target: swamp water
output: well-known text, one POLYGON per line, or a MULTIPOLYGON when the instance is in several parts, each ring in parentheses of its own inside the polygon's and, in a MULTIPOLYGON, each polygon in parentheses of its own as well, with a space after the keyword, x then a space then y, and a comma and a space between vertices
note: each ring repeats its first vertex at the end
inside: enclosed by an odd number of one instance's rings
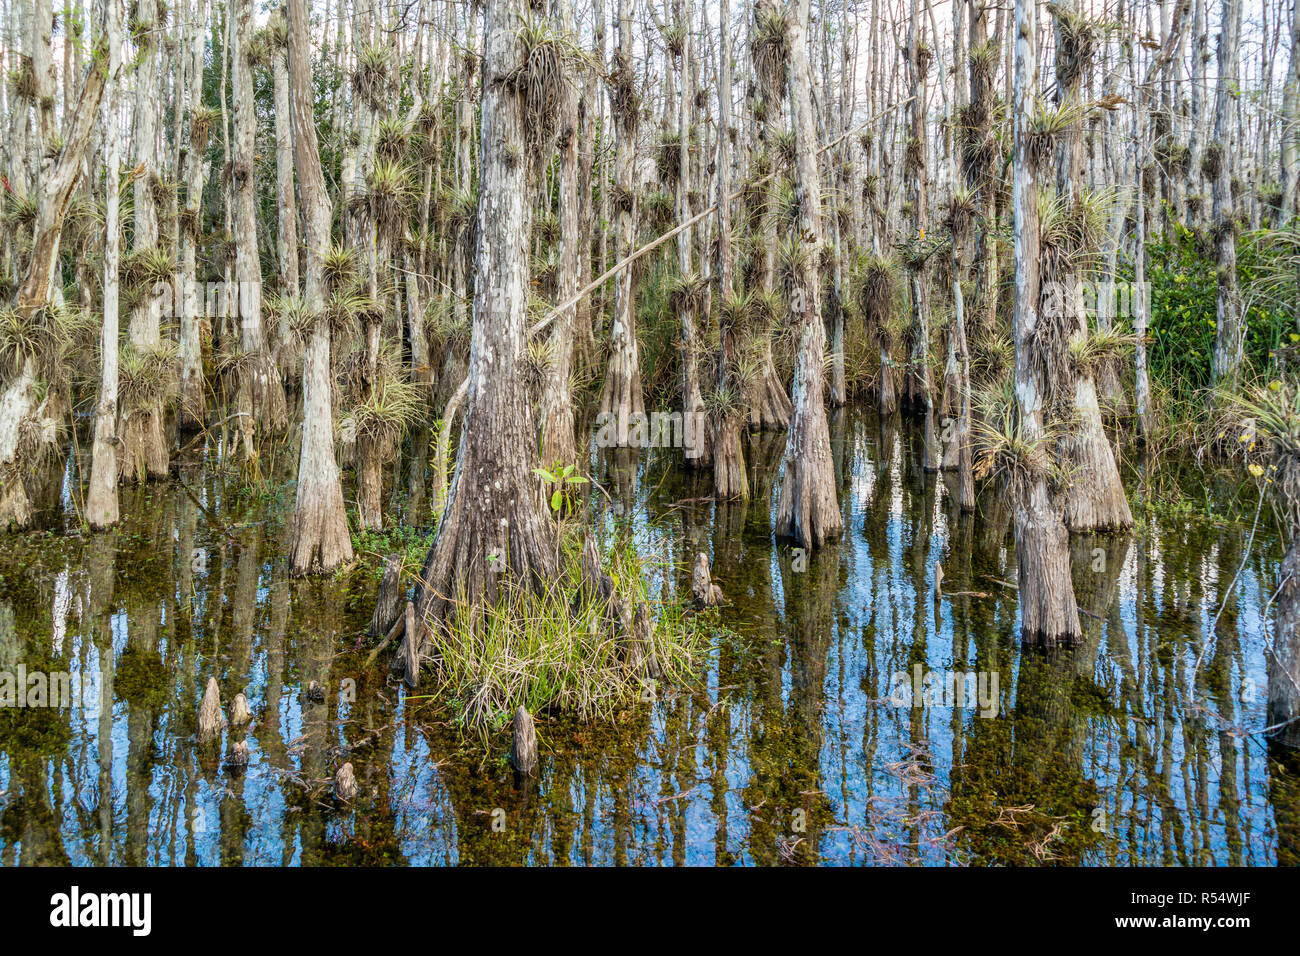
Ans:
MULTIPOLYGON (((657 686, 611 722, 583 725, 560 714, 538 715, 541 762, 535 779, 518 780, 507 762, 508 735, 465 738, 427 673, 416 692, 390 678, 386 653, 370 668, 363 639, 378 581, 374 554, 354 573, 317 581, 290 580, 285 562, 292 484, 251 495, 233 470, 198 459, 181 467, 176 481, 122 490, 123 524, 110 534, 85 535, 59 516, 50 532, 0 538, 0 674, 46 674, 75 699, 57 708, 31 691, 0 710, 0 864, 976 864, 1267 865, 1300 862, 1300 760, 1265 741, 1267 615, 1281 550, 1265 514, 1249 547, 1253 499, 1244 520, 1146 516, 1132 535, 1073 539, 1073 569, 1086 640, 1076 648, 1046 652, 1019 646, 1010 512, 982 493, 980 515, 957 515, 945 476, 923 473, 913 432, 852 410, 831 419, 846 535, 814 555, 771 541, 769 511, 784 435, 752 435, 747 451, 754 501, 748 506, 708 501, 709 480, 683 473, 665 452, 638 458, 600 452, 591 510, 607 534, 626 533, 662 567, 652 585, 664 595, 689 593, 689 560, 706 550, 728 603, 694 686, 657 686), (217 677, 225 707, 242 690, 254 714, 248 730, 227 728, 218 753, 197 745, 197 707, 209 675, 217 677), (345 759, 353 764, 361 795, 350 808, 336 806, 328 784, 345 759), (242 772, 223 767, 221 755, 243 738, 252 758, 242 772), (323 702, 307 699, 312 681, 325 690, 323 702)), ((424 457, 400 461, 391 516, 406 515, 406 489, 425 483, 424 457)), ((1190 477, 1195 498, 1222 502, 1241 490, 1190 477)))

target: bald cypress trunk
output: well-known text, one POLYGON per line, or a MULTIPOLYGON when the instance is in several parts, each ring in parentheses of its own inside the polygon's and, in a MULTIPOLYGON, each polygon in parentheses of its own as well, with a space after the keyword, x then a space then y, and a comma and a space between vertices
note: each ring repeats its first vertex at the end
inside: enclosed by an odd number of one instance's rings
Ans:
POLYGON ((934 391, 930 361, 930 318, 928 258, 922 255, 928 222, 927 143, 925 120, 928 74, 932 51, 924 44, 921 23, 922 9, 917 0, 912 0, 908 39, 908 78, 915 97, 909 107, 909 137, 906 144, 904 178, 911 186, 913 242, 917 244, 916 258, 909 266, 910 299, 912 312, 910 358, 904 386, 905 398, 913 408, 921 412, 923 423, 922 467, 926 470, 939 469, 938 445, 935 428, 934 391))
POLYGON ((206 422, 206 393, 202 362, 201 324, 203 303, 198 286, 197 249, 202 229, 202 199, 209 167, 206 155, 211 125, 207 113, 201 112, 204 66, 204 31, 201 27, 207 7, 205 0, 195 0, 192 11, 198 22, 189 27, 188 43, 180 53, 187 58, 188 81, 186 95, 190 108, 185 111, 185 140, 184 159, 185 203, 179 226, 180 271, 182 295, 179 307, 180 390, 178 400, 178 424, 183 432, 199 430, 206 422))
POLYGON ((1281 144, 1280 157, 1282 192, 1281 210, 1278 224, 1283 225, 1292 220, 1298 213, 1297 198, 1300 193, 1300 4, 1292 4, 1292 17, 1289 25, 1290 51, 1288 73, 1283 87, 1281 144))
MULTIPOLYGON (((558 463, 576 464, 580 457, 575 437, 571 380, 573 368, 574 332, 577 319, 577 305, 566 307, 554 320, 548 332, 549 371, 543 384, 540 403, 542 462, 548 469, 558 463)), ((559 256, 555 294, 557 302, 568 302, 578 290, 583 231, 580 213, 578 140, 579 136, 578 91, 566 86, 559 135, 559 256)), ((559 26, 566 35, 571 31, 570 0, 559 0, 559 26)))
MULTIPOLYGON (((735 335, 732 311, 726 306, 733 291, 734 259, 730 208, 732 151, 731 144, 732 51, 729 0, 720 0, 720 48, 718 64, 718 131, 716 149, 717 181, 717 272, 721 303, 719 311, 719 344, 717 360, 717 387, 720 395, 739 397, 734 381, 735 335)), ((714 483, 715 494, 721 498, 749 498, 749 491, 740 437, 743 409, 728 406, 716 413, 712 422, 714 483)))
MULTIPOLYGON (((1111 446, 1104 430, 1093 367, 1085 363, 1073 369, 1073 394, 1074 422, 1067 427, 1062 442, 1062 457, 1071 469, 1070 482, 1064 493, 1064 522, 1074 532, 1126 530, 1134 524, 1111 446)), ((1070 108, 1082 102, 1084 78, 1091 67, 1091 50, 1079 41, 1075 31, 1063 25, 1063 17, 1077 15, 1076 0, 1066 0, 1056 9, 1056 79, 1058 108, 1070 108)), ((1067 310, 1071 342, 1082 343, 1089 338, 1088 318, 1083 296, 1081 263, 1072 262, 1056 276, 1061 295, 1054 297, 1057 305, 1067 310)), ((1057 193, 1075 203, 1080 201, 1083 185, 1083 160, 1080 130, 1074 126, 1061 135, 1057 160, 1057 193)))
POLYGON ((271 53, 275 110, 275 126, 277 223, 278 283, 281 290, 293 294, 299 291, 299 260, 297 225, 297 208, 294 185, 293 139, 291 126, 287 56, 287 25, 282 7, 273 14, 269 27, 273 45, 271 53))
MULTIPOLYGON (((119 321, 120 201, 120 180, 116 174, 106 175, 104 269, 103 276, 103 320, 100 342, 101 353, 99 395, 95 410, 91 476, 87 497, 85 518, 91 529, 102 530, 114 526, 119 521, 118 473, 114 429, 117 417, 119 321)), ((104 103, 105 166, 115 172, 120 166, 120 127, 117 92, 121 62, 122 6, 111 0, 105 6, 105 32, 108 45, 108 73, 104 103)))
POLYGON ((287 417, 284 392, 279 373, 266 347, 262 317, 262 281, 258 248, 254 143, 257 123, 255 112, 252 65, 249 50, 252 27, 252 0, 232 0, 234 133, 230 180, 234 211, 235 272, 238 289, 241 359, 237 366, 235 411, 240 414, 236 427, 243 456, 253 457, 255 435, 283 431, 287 417))
POLYGON ((1245 337, 1245 322, 1236 273, 1237 222, 1232 189, 1233 131, 1233 95, 1237 82, 1240 8, 1240 0, 1223 0, 1217 58, 1218 72, 1213 140, 1207 147, 1207 162, 1212 183, 1213 208, 1211 230, 1217 274, 1216 333, 1212 365, 1215 382, 1236 377, 1242 363, 1245 337))
MULTIPOLYGON (((1034 335, 1040 320, 1040 264, 1039 260, 1038 175, 1031 150, 1029 126, 1037 82, 1036 13, 1032 0, 1015 0, 1014 141, 1013 194, 1015 277, 1014 335, 1015 345, 1015 390, 1021 444, 1041 449, 1046 442, 1044 406, 1050 385, 1043 370, 1051 358, 1037 353, 1047 345, 1034 335)), ((1032 465, 1028 473, 1015 482, 1015 532, 1018 585, 1022 634, 1027 642, 1049 645, 1077 640, 1081 633, 1070 573, 1067 532, 1049 492, 1045 467, 1032 465)))
POLYGON ((795 538, 803 547, 814 548, 839 535, 843 527, 836 494, 827 415, 823 397, 825 332, 821 311, 820 255, 822 247, 821 198, 812 98, 812 78, 808 52, 809 0, 797 0, 788 28, 790 56, 788 84, 795 139, 796 181, 802 247, 791 291, 789 321, 798 342, 791 423, 783 463, 781 488, 777 507, 776 534, 795 538))
POLYGON ((335 451, 332 414, 329 324, 325 316, 325 282, 323 258, 330 245, 331 208, 320 163, 314 116, 310 42, 306 8, 308 0, 289 0, 290 95, 296 161, 306 221, 305 238, 306 255, 304 305, 313 322, 304 362, 302 439, 290 547, 290 565, 294 574, 327 573, 352 560, 352 550, 335 451))
MULTIPOLYGON (((766 176, 775 167, 777 141, 780 134, 779 120, 786 91, 783 81, 766 68, 760 72, 755 55, 755 47, 762 28, 760 20, 767 17, 773 24, 779 20, 773 0, 756 0, 754 7, 755 18, 751 26, 750 64, 757 86, 753 104, 761 145, 755 152, 751 176, 766 176)), ((757 367, 747 400, 750 409, 749 428, 754 429, 783 429, 789 426, 792 407, 783 382, 776 370, 772 350, 772 335, 761 326, 755 330, 758 341, 757 367)), ((765 187, 766 205, 758 211, 761 233, 761 245, 754 255, 761 256, 763 289, 769 296, 775 288, 775 256, 778 245, 776 207, 777 185, 776 176, 769 176, 765 187)))
MULTIPOLYGON (((49 305, 57 269, 60 241, 73 190, 79 179, 106 81, 107 54, 101 42, 82 88, 65 142, 57 158, 40 170, 30 253, 13 306, 21 322, 37 327, 44 321, 39 313, 49 305)), ((56 356, 29 354, 3 371, 0 381, 0 530, 26 528, 33 520, 33 505, 28 489, 41 458, 50 451, 53 435, 38 423, 57 414, 59 425, 65 412, 51 407, 55 394, 41 387, 42 369, 38 361, 51 362, 56 356), (29 438, 33 431, 40 436, 36 441, 29 438)))
POLYGON ((417 612, 425 627, 446 619, 456 601, 492 601, 507 576, 534 587, 557 573, 553 524, 543 510, 533 469, 538 466, 536 435, 523 368, 527 347, 526 297, 528 264, 524 239, 528 226, 528 162, 525 158, 525 93, 511 78, 525 58, 520 32, 526 13, 524 0, 489 0, 485 28, 477 258, 466 410, 460 445, 446 508, 425 562, 417 599, 417 612))
MULTIPOLYGON (((614 189, 616 257, 620 259, 632 251, 635 241, 636 186, 634 181, 635 141, 641 105, 633 71, 631 0, 618 0, 617 45, 610 77, 611 101, 615 131, 615 185, 614 189)), ((634 308, 633 269, 621 270, 615 280, 615 303, 608 364, 599 411, 613 446, 621 447, 629 445, 629 433, 634 416, 645 416, 634 308)))
MULTIPOLYGON (((169 377, 161 331, 161 302, 145 289, 131 313, 129 334, 130 348, 141 368, 153 364, 156 370, 149 374, 148 388, 132 390, 137 399, 120 403, 117 433, 122 442, 118 470, 123 483, 167 476, 169 457, 165 434, 164 403, 169 377)), ((140 53, 136 67, 135 125, 131 159, 137 170, 132 197, 133 221, 132 250, 135 255, 146 255, 158 248, 160 237, 154 186, 160 171, 157 164, 157 125, 162 113, 157 67, 162 32, 158 27, 157 0, 141 0, 136 8, 137 34, 140 53)))
MULTIPOLYGON (((713 462, 708 429, 694 424, 704 422, 704 405, 698 366, 698 316, 708 288, 694 270, 694 228, 685 228, 677 237, 679 295, 676 304, 681 326, 681 385, 682 417, 687 436, 691 439, 683 461, 688 468, 707 467, 713 462)), ((689 19, 684 13, 680 0, 675 1, 677 24, 682 28, 681 67, 681 88, 677 113, 679 143, 676 213, 680 224, 690 220, 695 213, 691 204, 692 182, 691 146, 692 128, 691 118, 695 93, 695 80, 693 59, 694 41, 689 19)))

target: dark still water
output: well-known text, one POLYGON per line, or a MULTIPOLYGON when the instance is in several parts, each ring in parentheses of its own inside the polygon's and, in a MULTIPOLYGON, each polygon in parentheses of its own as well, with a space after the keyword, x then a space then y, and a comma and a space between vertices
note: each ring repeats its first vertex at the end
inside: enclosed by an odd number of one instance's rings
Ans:
MULTIPOLYGON (((855 411, 832 420, 846 532, 841 542, 809 556, 772 542, 768 514, 784 436, 754 436, 747 449, 755 500, 748 506, 708 501, 709 482, 686 475, 668 457, 596 458, 593 474, 606 491, 591 502, 607 538, 627 533, 664 568, 653 586, 666 596, 689 591, 689 559, 706 550, 728 603, 694 686, 664 686, 611 723, 582 725, 560 714, 538 714, 541 761, 536 778, 518 782, 506 759, 509 737, 465 738, 429 675, 413 693, 389 678, 386 654, 369 669, 363 640, 378 580, 374 556, 352 573, 320 581, 291 581, 284 558, 293 486, 283 482, 251 494, 233 470, 200 460, 181 469, 178 481, 123 492, 124 523, 114 533, 90 535, 59 525, 54 533, 3 537, 0 559, 0 674, 40 673, 75 692, 66 707, 41 706, 31 684, 0 711, 0 863, 15 864, 994 864, 1271 865, 1300 858, 1300 760, 1265 741, 1267 615, 1281 554, 1266 513, 1248 549, 1254 504, 1235 503, 1232 521, 1164 508, 1128 536, 1078 538, 1072 543, 1075 582, 1086 638, 1082 646, 1049 654, 1019 647, 1010 514, 983 488, 980 515, 958 517, 944 477, 922 473, 914 435, 855 411), (247 694, 254 720, 210 750, 197 744, 197 707, 209 676, 217 677, 226 709, 237 692, 247 694), (329 782, 344 760, 354 765, 361 796, 347 809, 335 804, 329 782), (224 767, 222 755, 242 738, 252 759, 244 772, 224 767)), ((1240 489, 1189 476, 1192 498, 1227 508, 1240 489)), ((408 514, 411 457, 398 464, 393 514, 408 514)))

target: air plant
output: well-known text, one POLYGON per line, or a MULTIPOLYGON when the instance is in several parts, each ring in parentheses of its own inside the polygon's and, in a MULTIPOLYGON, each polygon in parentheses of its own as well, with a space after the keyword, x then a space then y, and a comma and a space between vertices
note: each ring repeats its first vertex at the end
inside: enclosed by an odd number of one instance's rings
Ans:
POLYGON ((725 383, 713 383, 704 389, 703 395, 704 409, 710 420, 716 423, 730 421, 738 417, 744 408, 747 394, 746 383, 733 378, 725 383))
POLYGON ((786 15, 771 4, 764 4, 757 9, 755 27, 751 49, 751 55, 760 90, 764 99, 770 102, 779 102, 785 92, 790 55, 789 24, 786 15))
MULTIPOLYGON (((555 366, 556 356, 553 341, 549 336, 530 339, 523 357, 523 369, 524 377, 532 391, 539 391, 555 366)), ((539 303, 544 310, 546 304, 544 300, 538 299, 539 303)))
POLYGON ((678 21, 664 26, 662 32, 666 50, 676 59, 682 55, 687 35, 685 26, 678 21))
POLYGON ((868 254, 860 259, 854 271, 854 292, 859 312, 864 323, 876 333, 880 334, 894 308, 898 287, 897 268, 893 260, 880 255, 868 254))
POLYGON ((977 414, 971 423, 974 478, 981 480, 988 477, 1004 479, 1013 487, 1023 487, 1027 483, 1054 476, 1054 467, 1051 451, 1055 444, 1057 433, 1055 428, 1045 429, 1038 435, 1031 435, 1025 428, 1017 407, 1013 379, 1006 374, 976 395, 977 414))
POLYGON ((791 298, 795 289, 802 286, 804 276, 812 263, 812 249, 797 232, 788 235, 781 241, 777 256, 779 277, 787 299, 791 298))
POLYGON ((448 296, 432 299, 424 312, 424 327, 427 340, 434 345, 440 345, 446 348, 462 346, 468 343, 471 328, 464 308, 457 308, 453 299, 448 296))
POLYGON ((356 251, 350 247, 333 242, 323 257, 322 268, 326 288, 332 292, 340 291, 355 281, 358 275, 356 251))
POLYGON ((666 187, 675 187, 680 180, 681 172, 681 134, 677 131, 667 131, 661 137, 655 154, 656 168, 659 181, 666 187))
POLYGON ((190 111, 190 144, 193 149, 201 151, 206 148, 213 125, 219 120, 219 112, 214 108, 199 104, 190 111))
POLYGON ((1064 87, 1069 87, 1088 70, 1096 51, 1098 41, 1104 31, 1104 25, 1073 8, 1050 2, 1046 7, 1056 22, 1057 42, 1056 68, 1058 84, 1064 87))
POLYGON ((658 191, 648 194, 642 201, 642 219, 655 234, 661 234, 671 228, 675 215, 675 204, 673 196, 663 191, 658 191))
POLYGON ((1035 98, 1026 133, 1028 140, 1028 150, 1031 160, 1038 166, 1044 165, 1050 158, 1061 137, 1081 124, 1094 110, 1095 104, 1082 101, 1071 101, 1060 104, 1052 104, 1041 98, 1035 98))
POLYGON ((390 53, 387 47, 377 44, 364 44, 357 51, 357 61, 352 77, 353 86, 358 95, 374 109, 379 110, 385 106, 388 95, 391 67, 390 53))
POLYGON ((641 100, 636 88, 635 75, 630 64, 616 54, 613 67, 605 77, 609 93, 611 111, 617 122, 621 133, 626 136, 634 133, 638 124, 641 107, 641 100))
POLYGON ((377 125, 375 143, 376 157, 382 160, 393 161, 399 160, 404 156, 410 141, 412 133, 411 128, 402 117, 388 116, 381 119, 377 125))
POLYGON ((775 184, 771 194, 770 205, 771 214, 776 217, 778 228, 798 230, 802 208, 800 193, 792 180, 787 177, 781 177, 775 184))
POLYGON ((773 144, 773 150, 776 161, 779 167, 787 170, 792 169, 796 161, 797 145, 794 130, 784 130, 777 135, 773 144))
POLYGON ((151 246, 141 249, 133 250, 122 256, 120 266, 120 279, 124 294, 141 297, 159 283, 169 283, 176 270, 175 262, 170 253, 161 246, 151 246))
POLYGON ((410 211, 416 192, 411 169, 403 163, 394 159, 377 158, 367 177, 368 197, 372 214, 379 229, 391 237, 397 235, 410 211))
POLYGON ((122 348, 119 361, 119 383, 118 400, 124 408, 146 408, 152 405, 167 402, 175 393, 177 384, 176 363, 176 346, 172 343, 165 343, 152 348, 138 349, 128 343, 122 348))
POLYGON ((708 291, 708 280, 695 273, 684 276, 676 276, 671 279, 668 286, 668 303, 673 312, 679 314, 688 310, 696 312, 702 310, 708 291))
POLYGON ((970 230, 978 214, 978 208, 974 194, 969 189, 958 186, 955 187, 949 200, 945 224, 954 242, 959 244, 970 234, 970 230))
POLYGON ((37 95, 37 89, 35 73, 31 57, 24 54, 15 54, 18 64, 9 72, 8 79, 12 93, 16 98, 34 101, 37 95))
POLYGON ((564 98, 569 82, 567 74, 575 62, 584 57, 572 36, 556 31, 549 23, 529 19, 521 28, 519 34, 523 49, 523 61, 509 78, 523 95, 528 146, 535 159, 539 157, 543 146, 554 138, 564 98))
POLYGON ((4 198, 3 215, 6 222, 16 226, 30 227, 35 221, 38 210, 36 198, 6 191, 4 198))
POLYGON ((424 408, 424 396, 420 385, 386 372, 381 374, 367 396, 352 408, 352 417, 355 424, 357 437, 366 439, 380 449, 391 449, 420 418, 424 408))
POLYGON ((971 343, 972 363, 973 376, 984 381, 996 380, 1009 373, 1013 369, 1015 359, 1014 344, 1009 335, 994 332, 973 339, 971 343))
POLYGON ((1079 275, 1095 262, 1108 229, 1110 213, 1118 195, 1114 189, 1082 190, 1074 195, 1053 195, 1045 191, 1040 192, 1038 202, 1041 259, 1043 279, 1046 283, 1068 275, 1079 275))
POLYGON ((25 312, 13 309, 0 310, 0 380, 10 379, 18 375, 29 359, 36 368, 51 368, 59 363, 70 340, 70 324, 68 315, 52 306, 25 312))
POLYGON ((1073 336, 1066 348, 1072 370, 1077 374, 1090 374, 1096 376, 1106 369, 1120 370, 1135 339, 1116 327, 1112 326, 1108 328, 1095 328, 1086 334, 1073 336))

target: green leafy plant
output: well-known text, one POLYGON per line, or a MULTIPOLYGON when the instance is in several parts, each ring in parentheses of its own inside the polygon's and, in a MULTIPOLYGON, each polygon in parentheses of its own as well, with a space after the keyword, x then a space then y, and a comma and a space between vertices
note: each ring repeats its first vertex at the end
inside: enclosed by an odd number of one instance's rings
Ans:
POLYGON ((576 474, 577 466, 572 464, 565 465, 557 462, 550 470, 539 467, 533 469, 534 474, 538 475, 548 485, 552 487, 549 499, 551 509, 558 515, 566 503, 573 504, 566 490, 571 485, 579 485, 587 483, 587 479, 576 474))

